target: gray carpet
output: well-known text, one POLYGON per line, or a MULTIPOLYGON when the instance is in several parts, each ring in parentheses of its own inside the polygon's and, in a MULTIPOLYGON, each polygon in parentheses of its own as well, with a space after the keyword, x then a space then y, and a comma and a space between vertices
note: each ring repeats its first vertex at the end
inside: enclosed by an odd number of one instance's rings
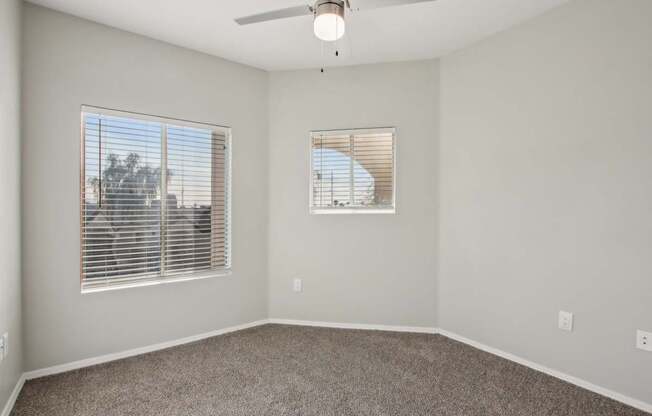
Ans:
POLYGON ((41 415, 55 416, 174 415, 421 415, 460 416, 489 415, 640 416, 644 413, 519 365, 438 335, 266 325, 165 350, 27 382, 24 387, 12 412, 12 416, 41 415))

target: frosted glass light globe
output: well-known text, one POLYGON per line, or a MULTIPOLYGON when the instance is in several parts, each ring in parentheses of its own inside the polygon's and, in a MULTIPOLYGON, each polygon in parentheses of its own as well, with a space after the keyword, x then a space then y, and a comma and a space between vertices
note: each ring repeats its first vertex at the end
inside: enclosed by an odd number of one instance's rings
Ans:
POLYGON ((323 13, 318 13, 314 20, 314 32, 317 37, 318 38, 324 41, 334 41, 339 39, 345 34, 345 22, 342 16, 339 14, 331 12, 327 12, 323 13))

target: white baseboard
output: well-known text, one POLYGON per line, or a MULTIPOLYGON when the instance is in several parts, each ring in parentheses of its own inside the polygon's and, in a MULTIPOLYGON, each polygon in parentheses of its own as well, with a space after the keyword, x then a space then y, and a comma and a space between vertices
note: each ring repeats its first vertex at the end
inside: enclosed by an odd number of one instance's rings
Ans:
POLYGON ((384 331, 421 333, 432 334, 436 334, 438 330, 434 327, 423 327, 401 326, 370 324, 342 323, 298 320, 284 319, 270 318, 268 323, 288 325, 308 326, 332 328, 349 329, 375 330, 384 331))
POLYGON ((26 372, 24 375, 27 380, 65 372, 130 357, 185 344, 216 336, 257 326, 269 323, 266 319, 244 324, 212 331, 179 339, 124 351, 81 360, 36 370, 26 372))
POLYGON ((612 399, 638 409, 652 414, 652 404, 647 403, 594 384, 587 381, 541 365, 515 355, 464 337, 455 333, 440 329, 438 329, 439 334, 492 354, 517 363, 580 387, 598 394, 612 399))
POLYGON ((23 373, 19 378, 15 386, 4 407, 0 416, 9 416, 12 410, 20 392, 21 391, 26 379, 23 373))

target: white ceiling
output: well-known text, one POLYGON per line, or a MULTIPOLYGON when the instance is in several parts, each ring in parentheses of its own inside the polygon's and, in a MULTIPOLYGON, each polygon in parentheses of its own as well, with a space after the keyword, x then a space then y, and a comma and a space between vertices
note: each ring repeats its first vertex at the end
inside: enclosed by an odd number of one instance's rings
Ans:
POLYGON ((565 2, 567 0, 444 0, 372 10, 347 15, 346 37, 339 41, 340 56, 336 59, 332 45, 326 45, 322 56, 321 42, 312 34, 312 16, 297 17, 245 26, 239 26, 232 20, 238 17, 308 3, 300 0, 50 0, 29 0, 34 3, 118 28, 267 70, 278 70, 434 58, 465 46, 531 18, 565 2))

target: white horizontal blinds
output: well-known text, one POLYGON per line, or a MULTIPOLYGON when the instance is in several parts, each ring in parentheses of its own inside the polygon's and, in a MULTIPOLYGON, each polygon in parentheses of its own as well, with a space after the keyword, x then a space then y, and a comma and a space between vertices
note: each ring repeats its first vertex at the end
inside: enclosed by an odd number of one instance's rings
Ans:
POLYGON ((313 191, 313 207, 319 208, 338 207, 349 207, 353 204, 351 191, 352 177, 351 139, 350 135, 317 133, 312 138, 312 171, 313 191))
POLYGON ((392 129, 379 129, 342 132, 317 132, 312 135, 311 165, 312 169, 312 209, 394 209, 394 133, 392 129))
POLYGON ((226 222, 227 194, 225 169, 226 165, 226 138, 224 134, 205 129, 168 125, 167 130, 167 208, 164 238, 165 254, 165 271, 167 275, 172 275, 217 268, 225 268, 227 264, 227 226, 226 222))
POLYGON ((353 184, 353 199, 355 207, 392 208, 393 204, 394 186, 394 136, 392 132, 378 132, 376 133, 363 133, 352 135, 354 175, 353 184))
POLYGON ((224 129, 195 123, 175 123, 149 116, 124 115, 87 112, 83 113, 82 219, 81 223, 82 253, 82 285, 86 288, 146 280, 154 280, 202 271, 228 268, 228 160, 227 137, 224 129))
POLYGON ((105 284, 112 279, 127 276, 135 278, 147 278, 156 276, 160 269, 160 247, 159 228, 160 220, 161 128, 159 123, 89 113, 84 114, 84 187, 82 195, 82 272, 84 281, 89 284, 105 284))
POLYGON ((228 173, 229 171, 228 144, 226 136, 220 132, 213 132, 212 139, 212 152, 213 156, 212 173, 212 199, 211 222, 213 240, 211 261, 213 268, 230 268, 230 211, 230 185, 228 173))

